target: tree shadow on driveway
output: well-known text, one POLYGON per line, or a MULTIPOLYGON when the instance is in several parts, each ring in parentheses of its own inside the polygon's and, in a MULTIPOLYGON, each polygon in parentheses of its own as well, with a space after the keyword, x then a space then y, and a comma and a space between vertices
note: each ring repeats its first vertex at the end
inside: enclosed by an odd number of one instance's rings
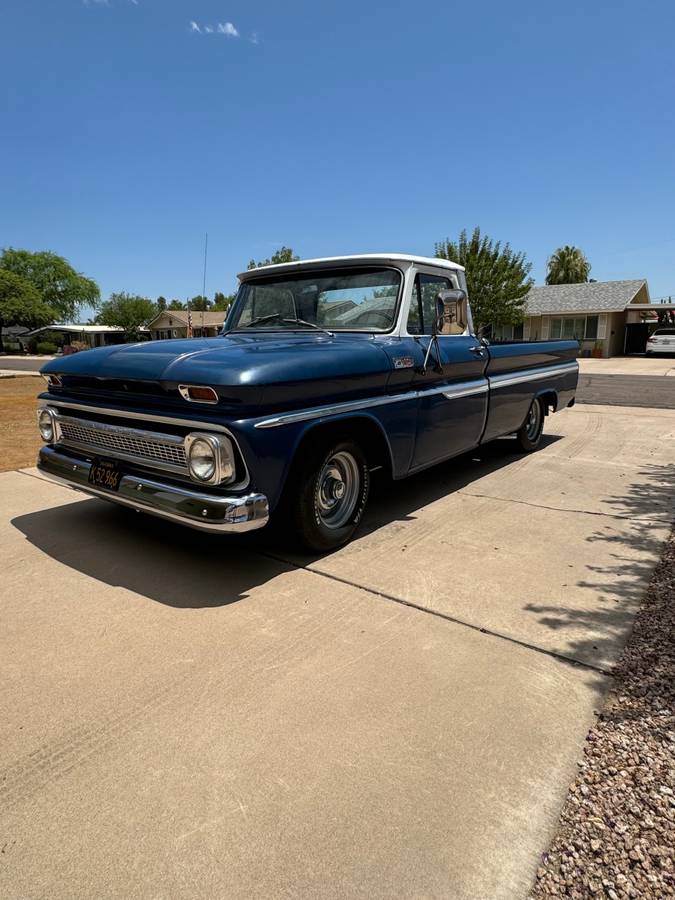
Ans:
MULTIPOLYGON (((283 522, 277 531, 265 529, 242 535, 218 535, 199 532, 96 499, 87 499, 16 517, 11 522, 39 550, 61 563, 109 585, 121 587, 174 608, 205 608, 223 606, 246 598, 251 590, 299 567, 281 558, 293 540, 283 536, 283 522)), ((396 483, 384 478, 375 479, 371 501, 358 534, 363 535, 394 521, 409 521, 415 511, 466 486, 482 476, 522 461, 513 441, 503 440, 485 446, 405 480, 396 483)), ((552 435, 544 438, 544 446, 554 443, 560 436, 552 435)), ((306 556, 308 563, 318 558, 306 556)))
POLYGON ((539 623, 560 634, 561 643, 557 650, 580 659, 618 659, 632 629, 635 616, 643 601, 647 587, 664 550, 665 542, 675 523, 675 465, 648 465, 641 468, 636 481, 626 487, 621 496, 606 498, 605 503, 616 515, 586 538, 590 544, 612 548, 608 557, 603 551, 604 563, 588 563, 585 577, 577 582, 578 587, 590 589, 597 594, 597 603, 587 608, 548 604, 528 604, 523 608, 539 617, 539 623))

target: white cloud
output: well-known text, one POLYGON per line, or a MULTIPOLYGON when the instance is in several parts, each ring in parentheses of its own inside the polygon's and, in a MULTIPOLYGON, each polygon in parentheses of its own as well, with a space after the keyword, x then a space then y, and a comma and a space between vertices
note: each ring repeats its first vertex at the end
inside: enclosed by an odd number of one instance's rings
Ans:
MULTIPOLYGON (((209 24, 200 24, 192 19, 189 24, 189 29, 191 33, 206 34, 212 34, 217 33, 232 38, 240 38, 240 33, 232 22, 217 23, 215 27, 209 24)), ((258 43, 257 33, 251 37, 252 43, 258 43)), ((95 2, 107 2, 107 0, 95 0, 95 2)))
POLYGON ((239 32, 236 28, 233 23, 230 22, 218 23, 218 32, 226 36, 230 37, 239 38, 239 32))
POLYGON ((83 0, 84 6, 92 6, 90 5, 99 6, 109 6, 109 0, 83 0))
POLYGON ((251 44, 258 45, 259 43, 259 37, 257 33, 258 32, 253 32, 250 36, 249 40, 251 44))

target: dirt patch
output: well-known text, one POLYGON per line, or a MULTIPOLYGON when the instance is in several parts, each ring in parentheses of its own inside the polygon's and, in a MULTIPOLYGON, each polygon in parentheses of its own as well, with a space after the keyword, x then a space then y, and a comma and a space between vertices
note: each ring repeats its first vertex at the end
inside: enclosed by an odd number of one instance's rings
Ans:
POLYGON ((0 379, 0 472, 35 465, 39 449, 42 444, 36 424, 37 395, 44 389, 44 381, 34 376, 20 376, 0 379))
POLYGON ((531 898, 537 900, 548 897, 608 897, 614 900, 629 898, 662 898, 675 896, 674 850, 675 846, 675 532, 652 579, 629 642, 615 671, 615 686, 594 728, 588 734, 580 768, 564 806, 557 835, 539 867, 531 898))

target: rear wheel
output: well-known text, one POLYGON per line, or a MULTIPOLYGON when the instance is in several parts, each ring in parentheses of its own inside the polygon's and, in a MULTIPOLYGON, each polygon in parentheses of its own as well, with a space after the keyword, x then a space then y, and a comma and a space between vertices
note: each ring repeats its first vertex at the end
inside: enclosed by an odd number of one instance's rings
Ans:
POLYGON ((296 534, 305 549, 315 552, 323 552, 338 548, 350 540, 358 526, 367 502, 370 484, 369 473, 366 457, 358 444, 350 439, 333 438, 313 442, 302 451, 294 466, 294 472, 287 487, 287 510, 296 534))
POLYGON ((525 421, 517 433, 516 438, 521 450, 525 452, 532 452, 538 448, 541 442, 543 432, 545 412, 544 405, 540 398, 535 398, 532 403, 528 411, 525 421))

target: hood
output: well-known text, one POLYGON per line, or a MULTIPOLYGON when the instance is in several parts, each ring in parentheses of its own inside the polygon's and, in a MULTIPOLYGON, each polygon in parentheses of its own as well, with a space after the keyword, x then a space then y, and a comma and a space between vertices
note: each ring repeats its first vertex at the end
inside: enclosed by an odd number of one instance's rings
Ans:
POLYGON ((367 373, 389 368, 386 356, 369 335, 294 334, 281 336, 268 334, 251 336, 238 334, 214 338, 153 341, 99 348, 51 360, 40 369, 43 374, 54 373, 98 378, 131 379, 172 384, 185 383, 226 386, 258 384, 263 385, 281 381, 311 379, 319 375, 336 377, 345 374, 367 373))
MULTIPOLYGON (((279 387, 292 385, 309 400, 320 381, 331 380, 338 389, 365 381, 371 389, 377 384, 384 384, 391 369, 391 363, 381 347, 370 335, 351 334, 297 333, 282 335, 270 332, 256 335, 233 334, 216 338, 155 341, 99 348, 52 360, 42 367, 41 372, 101 379, 119 379, 159 383, 168 391, 180 384, 210 385, 229 397, 235 398, 239 392, 251 395, 251 389, 263 390, 269 401, 276 400, 279 387)), ((326 396, 325 383, 322 396, 326 396)))

